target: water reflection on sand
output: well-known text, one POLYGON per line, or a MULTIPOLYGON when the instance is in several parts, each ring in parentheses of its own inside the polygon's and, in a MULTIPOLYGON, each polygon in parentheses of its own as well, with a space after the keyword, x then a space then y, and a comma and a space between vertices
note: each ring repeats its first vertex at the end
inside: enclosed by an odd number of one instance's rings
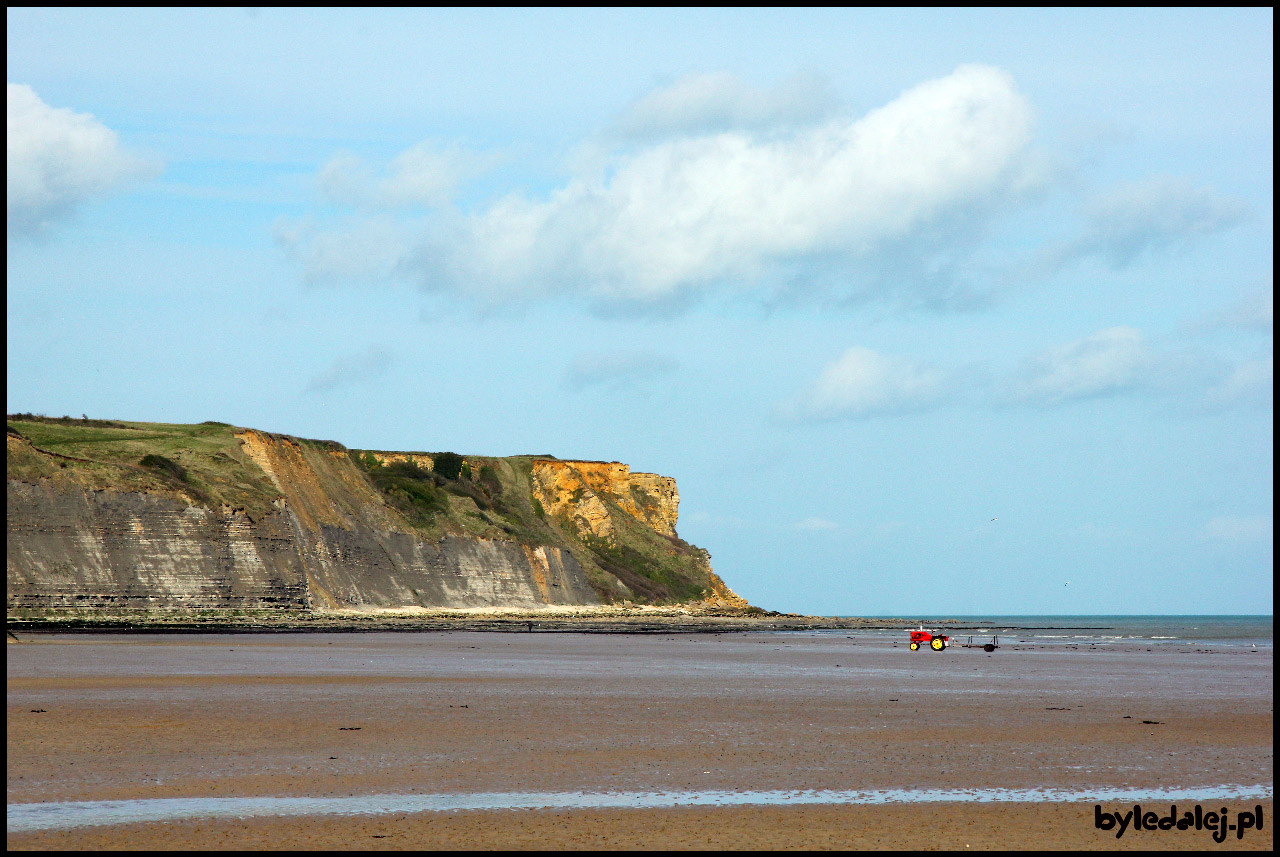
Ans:
POLYGON ((280 797, 186 798, 17 804, 7 806, 7 833, 17 833, 91 826, 192 819, 314 815, 349 815, 484 810, 662 808, 682 806, 859 805, 899 803, 1097 802, 1194 802, 1272 799, 1272 786, 1221 786, 1199 788, 1062 790, 1058 789, 954 789, 820 790, 624 792, 591 793, 579 792, 508 792, 461 794, 387 794, 341 797, 280 797))

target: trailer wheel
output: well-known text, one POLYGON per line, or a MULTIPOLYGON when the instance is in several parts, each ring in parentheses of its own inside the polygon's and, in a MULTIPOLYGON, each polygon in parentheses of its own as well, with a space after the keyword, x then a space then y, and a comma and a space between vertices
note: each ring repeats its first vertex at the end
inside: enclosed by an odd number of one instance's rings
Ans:
POLYGON ((983 646, 984 650, 989 653, 994 651, 996 647, 994 644, 988 643, 983 646))
POLYGON ((909 645, 910 651, 915 651, 920 648, 920 644, 916 641, 912 641, 909 645))
POLYGON ((945 642, 941 638, 935 637, 931 642, 931 646, 934 651, 942 651, 945 647, 945 642))

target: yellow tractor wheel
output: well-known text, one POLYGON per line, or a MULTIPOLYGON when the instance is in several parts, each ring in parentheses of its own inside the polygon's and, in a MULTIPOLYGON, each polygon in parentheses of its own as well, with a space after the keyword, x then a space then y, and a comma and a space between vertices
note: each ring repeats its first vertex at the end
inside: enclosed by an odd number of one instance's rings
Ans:
POLYGON ((909 645, 910 650, 915 651, 919 649, 920 645, 918 642, 912 641, 909 645))
POLYGON ((932 649, 935 651, 942 651, 945 647, 945 642, 940 638, 936 637, 932 639, 930 644, 932 649))

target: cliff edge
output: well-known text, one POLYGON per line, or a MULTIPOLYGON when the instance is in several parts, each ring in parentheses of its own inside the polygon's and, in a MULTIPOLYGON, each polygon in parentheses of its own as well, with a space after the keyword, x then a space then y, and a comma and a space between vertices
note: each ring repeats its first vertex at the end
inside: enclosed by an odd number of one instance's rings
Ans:
POLYGON ((674 478, 634 472, 624 463, 561 460, 547 456, 492 457, 438 453, 347 449, 342 445, 216 423, 180 425, 9 415, 7 438, 7 605, 8 609, 221 608, 337 611, 412 608, 538 608, 615 604, 694 605, 740 609, 749 607, 711 569, 708 552, 682 541, 676 533, 679 497, 674 478))

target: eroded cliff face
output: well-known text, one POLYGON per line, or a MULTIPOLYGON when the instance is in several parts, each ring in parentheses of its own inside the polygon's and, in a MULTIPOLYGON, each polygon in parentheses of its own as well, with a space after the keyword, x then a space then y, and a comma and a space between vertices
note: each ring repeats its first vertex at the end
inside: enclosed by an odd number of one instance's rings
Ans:
POLYGON ((74 485, 32 484, 10 479, 7 492, 7 601, 13 607, 246 607, 277 606, 303 608, 311 606, 305 568, 294 521, 286 511, 278 511, 255 520, 232 508, 208 509, 158 494, 84 489, 74 485))
MULTIPOLYGON (((47 433, 48 450, 11 431, 8 440, 7 540, 8 604, 12 607, 278 607, 305 609, 427 607, 535 607, 700 597, 711 603, 746 606, 711 570, 707 554, 675 536, 679 498, 673 478, 631 472, 626 464, 545 459, 475 459, 489 481, 441 482, 445 507, 429 526, 406 517, 371 480, 369 453, 353 454, 339 445, 235 428, 167 427, 178 440, 165 447, 169 472, 139 465, 139 455, 161 432, 147 424, 125 424, 77 445, 73 433, 47 433)), ((373 459, 387 465, 404 460, 431 471, 432 457, 417 453, 373 452, 373 459)))
MULTIPOLYGON (((709 605, 738 608, 749 607, 748 603, 734 593, 711 568, 709 554, 679 541, 677 534, 679 496, 675 479, 656 474, 631 471, 628 465, 617 462, 581 461, 538 458, 531 462, 531 488, 533 496, 547 514, 565 521, 578 536, 602 540, 607 555, 621 540, 621 533, 639 527, 683 548, 689 570, 703 586, 702 602, 709 605)), ((620 572, 620 578, 629 579, 625 573, 620 572)), ((682 549, 667 549, 674 554, 682 549)))
POLYGON ((583 533, 610 540, 615 537, 616 525, 606 500, 630 516, 661 535, 675 537, 679 500, 675 479, 648 473, 631 473, 628 465, 616 462, 574 461, 539 459, 532 462, 533 494, 549 514, 566 516, 583 533))
POLYGON ((295 439, 253 430, 241 430, 234 433, 244 452, 267 476, 289 508, 307 529, 316 530, 325 525, 349 529, 360 523, 379 529, 392 529, 396 523, 376 492, 351 461, 345 450, 328 450, 305 446, 295 439))
POLYGON ((292 439, 249 430, 235 433, 244 451, 279 491, 271 512, 254 518, 237 508, 197 506, 179 492, 133 492, 86 488, 72 480, 7 481, 7 600, 11 606, 383 608, 414 606, 535 608, 539 606, 600 603, 584 570, 571 553, 557 546, 526 547, 512 541, 446 535, 438 540, 424 539, 387 506, 345 453, 307 447, 292 439))

